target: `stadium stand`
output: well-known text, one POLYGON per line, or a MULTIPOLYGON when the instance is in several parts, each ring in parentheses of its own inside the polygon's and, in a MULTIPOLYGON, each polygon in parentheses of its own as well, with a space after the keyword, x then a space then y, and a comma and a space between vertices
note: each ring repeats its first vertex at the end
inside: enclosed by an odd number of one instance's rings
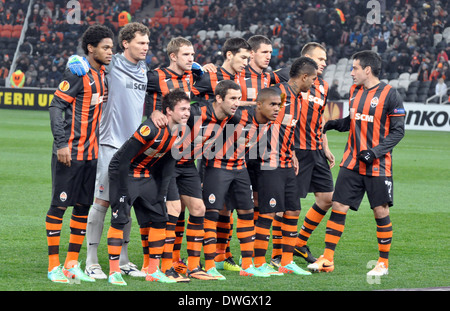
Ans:
MULTIPOLYGON (((369 12, 365 1, 321 0, 280 1, 270 0, 233 0, 229 1, 209 0, 79 0, 81 11, 80 24, 68 24, 66 18, 72 8, 66 8, 67 1, 23 0, 17 1, 5 0, 0 5, 0 42, 3 47, 1 53, 0 85, 5 85, 12 70, 20 69, 25 72, 27 79, 25 86, 44 87, 55 87, 53 67, 61 73, 64 69, 68 56, 78 52, 77 43, 81 34, 89 25, 97 22, 108 26, 117 34, 119 29, 118 16, 121 11, 129 12, 133 21, 141 21, 151 29, 151 48, 147 61, 149 68, 155 68, 168 63, 165 48, 171 38, 179 35, 189 38, 194 44, 197 62, 222 65, 221 47, 226 38, 240 36, 247 38, 254 34, 264 34, 272 40, 274 51, 270 67, 273 71, 284 66, 300 55, 301 46, 310 41, 322 42, 327 48, 329 59, 324 78, 331 84, 338 83, 337 90, 342 99, 347 96, 352 81, 349 75, 352 62, 348 60, 354 52, 366 49, 377 51, 385 61, 381 79, 397 88, 405 101, 422 102, 435 95, 435 85, 440 77, 450 90, 450 74, 448 58, 450 51, 450 1, 422 0, 379 0, 381 11, 381 24, 368 24, 366 19, 369 12), (38 75, 27 74, 32 64, 38 75)), ((449 102, 447 98, 436 102, 449 102)))

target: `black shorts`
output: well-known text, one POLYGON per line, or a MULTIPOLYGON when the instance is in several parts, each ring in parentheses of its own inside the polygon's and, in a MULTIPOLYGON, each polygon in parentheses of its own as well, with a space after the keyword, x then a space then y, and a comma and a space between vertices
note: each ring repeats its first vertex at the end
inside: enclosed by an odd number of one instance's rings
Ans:
POLYGON ((261 163, 257 160, 248 160, 247 163, 247 169, 250 179, 253 191, 256 192, 258 191, 258 177, 260 170, 261 163))
POLYGON ((118 174, 109 174, 110 190, 110 198, 112 215, 111 220, 111 224, 127 224, 131 208, 133 205, 137 220, 140 225, 150 222, 164 222, 168 221, 168 216, 165 202, 166 200, 166 190, 162 189, 161 184, 161 180, 156 179, 152 176, 143 178, 137 178, 128 176, 128 186, 129 204, 121 205, 118 204, 121 195, 124 195, 119 191, 118 174))
POLYGON ((211 167, 206 167, 204 172, 203 195, 203 200, 207 210, 213 209, 221 211, 225 203, 227 205, 227 209, 248 210, 253 209, 252 193, 252 189, 249 176, 246 168, 238 170, 229 170, 211 167))
POLYGON ((194 164, 188 164, 184 165, 176 165, 174 175, 171 180, 169 184, 169 188, 167 196, 167 201, 175 201, 180 199, 179 195, 184 195, 197 198, 202 199, 202 191, 200 175, 198 170, 194 164))
POLYGON ((300 198, 305 198, 308 193, 325 192, 333 192, 333 180, 332 173, 323 150, 304 150, 296 149, 295 151, 299 164, 299 172, 297 176, 297 184, 300 198))
POLYGON ((371 208, 372 208, 386 204, 393 206, 393 181, 392 177, 380 176, 374 176, 376 177, 362 175, 355 171, 344 168, 341 167, 336 182, 335 189, 332 200, 348 206, 353 210, 358 210, 360 204, 366 192, 371 208))
POLYGON ((284 168, 278 167, 272 170, 260 170, 258 180, 258 196, 259 212, 263 214, 266 213, 283 212, 288 210, 293 211, 298 211, 301 209, 300 200, 297 189, 295 172, 294 168, 284 168))
POLYGON ((51 161, 52 183, 52 196, 51 205, 62 207, 74 206, 76 204, 88 206, 92 205, 94 196, 95 185, 97 164, 97 159, 84 161, 72 160, 70 168, 57 160, 57 156, 53 153, 51 161))

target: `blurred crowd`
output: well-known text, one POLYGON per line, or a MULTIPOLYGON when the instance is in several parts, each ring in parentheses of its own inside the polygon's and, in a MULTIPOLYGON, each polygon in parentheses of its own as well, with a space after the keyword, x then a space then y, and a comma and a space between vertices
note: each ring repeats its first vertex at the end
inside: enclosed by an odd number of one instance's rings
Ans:
MULTIPOLYGON (((450 49, 443 31, 450 26, 450 1, 428 0, 375 0, 380 6, 380 23, 368 24, 368 17, 371 10, 363 0, 232 0, 228 1, 212 0, 185 0, 183 16, 193 21, 187 25, 159 23, 154 13, 160 11, 159 16, 173 17, 180 0, 143 0, 140 9, 132 16, 132 20, 145 23, 151 30, 151 48, 147 60, 149 69, 168 64, 165 48, 171 38, 177 36, 189 37, 196 49, 196 61, 201 64, 210 63, 221 65, 223 60, 221 48, 225 40, 234 34, 230 31, 221 37, 216 33, 226 25, 232 25, 234 29, 241 31, 241 37, 248 38, 254 34, 263 34, 272 40, 274 53, 269 67, 273 70, 283 67, 299 56, 302 45, 313 40, 326 46, 328 53, 328 64, 337 63, 340 58, 349 57, 356 51, 370 49, 376 50, 383 58, 385 67, 381 78, 393 79, 403 72, 418 73, 418 80, 450 80, 448 57, 450 49), (198 35, 200 30, 215 31, 214 35, 203 37, 198 35)), ((35 0, 29 20, 29 25, 24 42, 20 48, 21 54, 17 61, 17 68, 27 73, 25 86, 55 87, 69 56, 77 51, 77 43, 81 35, 88 26, 96 21, 107 25, 117 34, 119 27, 117 23, 120 12, 129 11, 132 0, 90 0, 91 6, 83 8, 80 24, 67 24, 66 19, 66 0, 56 0, 51 3, 40 0, 35 0)), ((4 0, 0 13, 2 22, 23 22, 23 15, 29 0, 12 1, 4 0)), ((0 55, 3 60, 1 70, 7 67, 12 55, 0 55)))

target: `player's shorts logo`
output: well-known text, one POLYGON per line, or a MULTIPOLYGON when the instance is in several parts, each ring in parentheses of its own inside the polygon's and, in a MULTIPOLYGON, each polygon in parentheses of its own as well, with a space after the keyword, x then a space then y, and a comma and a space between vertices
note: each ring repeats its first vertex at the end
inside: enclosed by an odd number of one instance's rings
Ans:
POLYGON ((66 80, 62 81, 59 85, 59 89, 63 92, 65 92, 69 90, 70 88, 70 83, 67 81, 66 80))
POLYGON ((210 194, 208 198, 209 203, 211 204, 215 203, 216 199, 215 195, 214 194, 210 194))
POLYGON ((67 199, 67 193, 63 191, 62 193, 61 191, 60 197, 60 201, 65 202, 67 199))
POLYGON ((270 207, 274 208, 275 207, 277 203, 275 199, 276 198, 271 198, 269 202, 270 207))
POLYGON ((149 135, 151 131, 149 126, 145 125, 141 127, 139 131, 142 136, 147 136, 149 135))

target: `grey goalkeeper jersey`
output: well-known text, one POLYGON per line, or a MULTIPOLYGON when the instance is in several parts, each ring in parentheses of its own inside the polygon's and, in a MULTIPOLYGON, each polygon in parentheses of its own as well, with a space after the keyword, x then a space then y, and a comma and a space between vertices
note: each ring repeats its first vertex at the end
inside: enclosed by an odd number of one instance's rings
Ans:
POLYGON ((108 99, 103 105, 103 111, 100 124, 100 134, 99 143, 102 145, 108 145, 119 149, 125 141, 133 134, 142 122, 147 82, 147 71, 145 62, 141 61, 135 64, 129 61, 121 54, 115 54, 106 69, 106 81, 108 92, 108 99))

